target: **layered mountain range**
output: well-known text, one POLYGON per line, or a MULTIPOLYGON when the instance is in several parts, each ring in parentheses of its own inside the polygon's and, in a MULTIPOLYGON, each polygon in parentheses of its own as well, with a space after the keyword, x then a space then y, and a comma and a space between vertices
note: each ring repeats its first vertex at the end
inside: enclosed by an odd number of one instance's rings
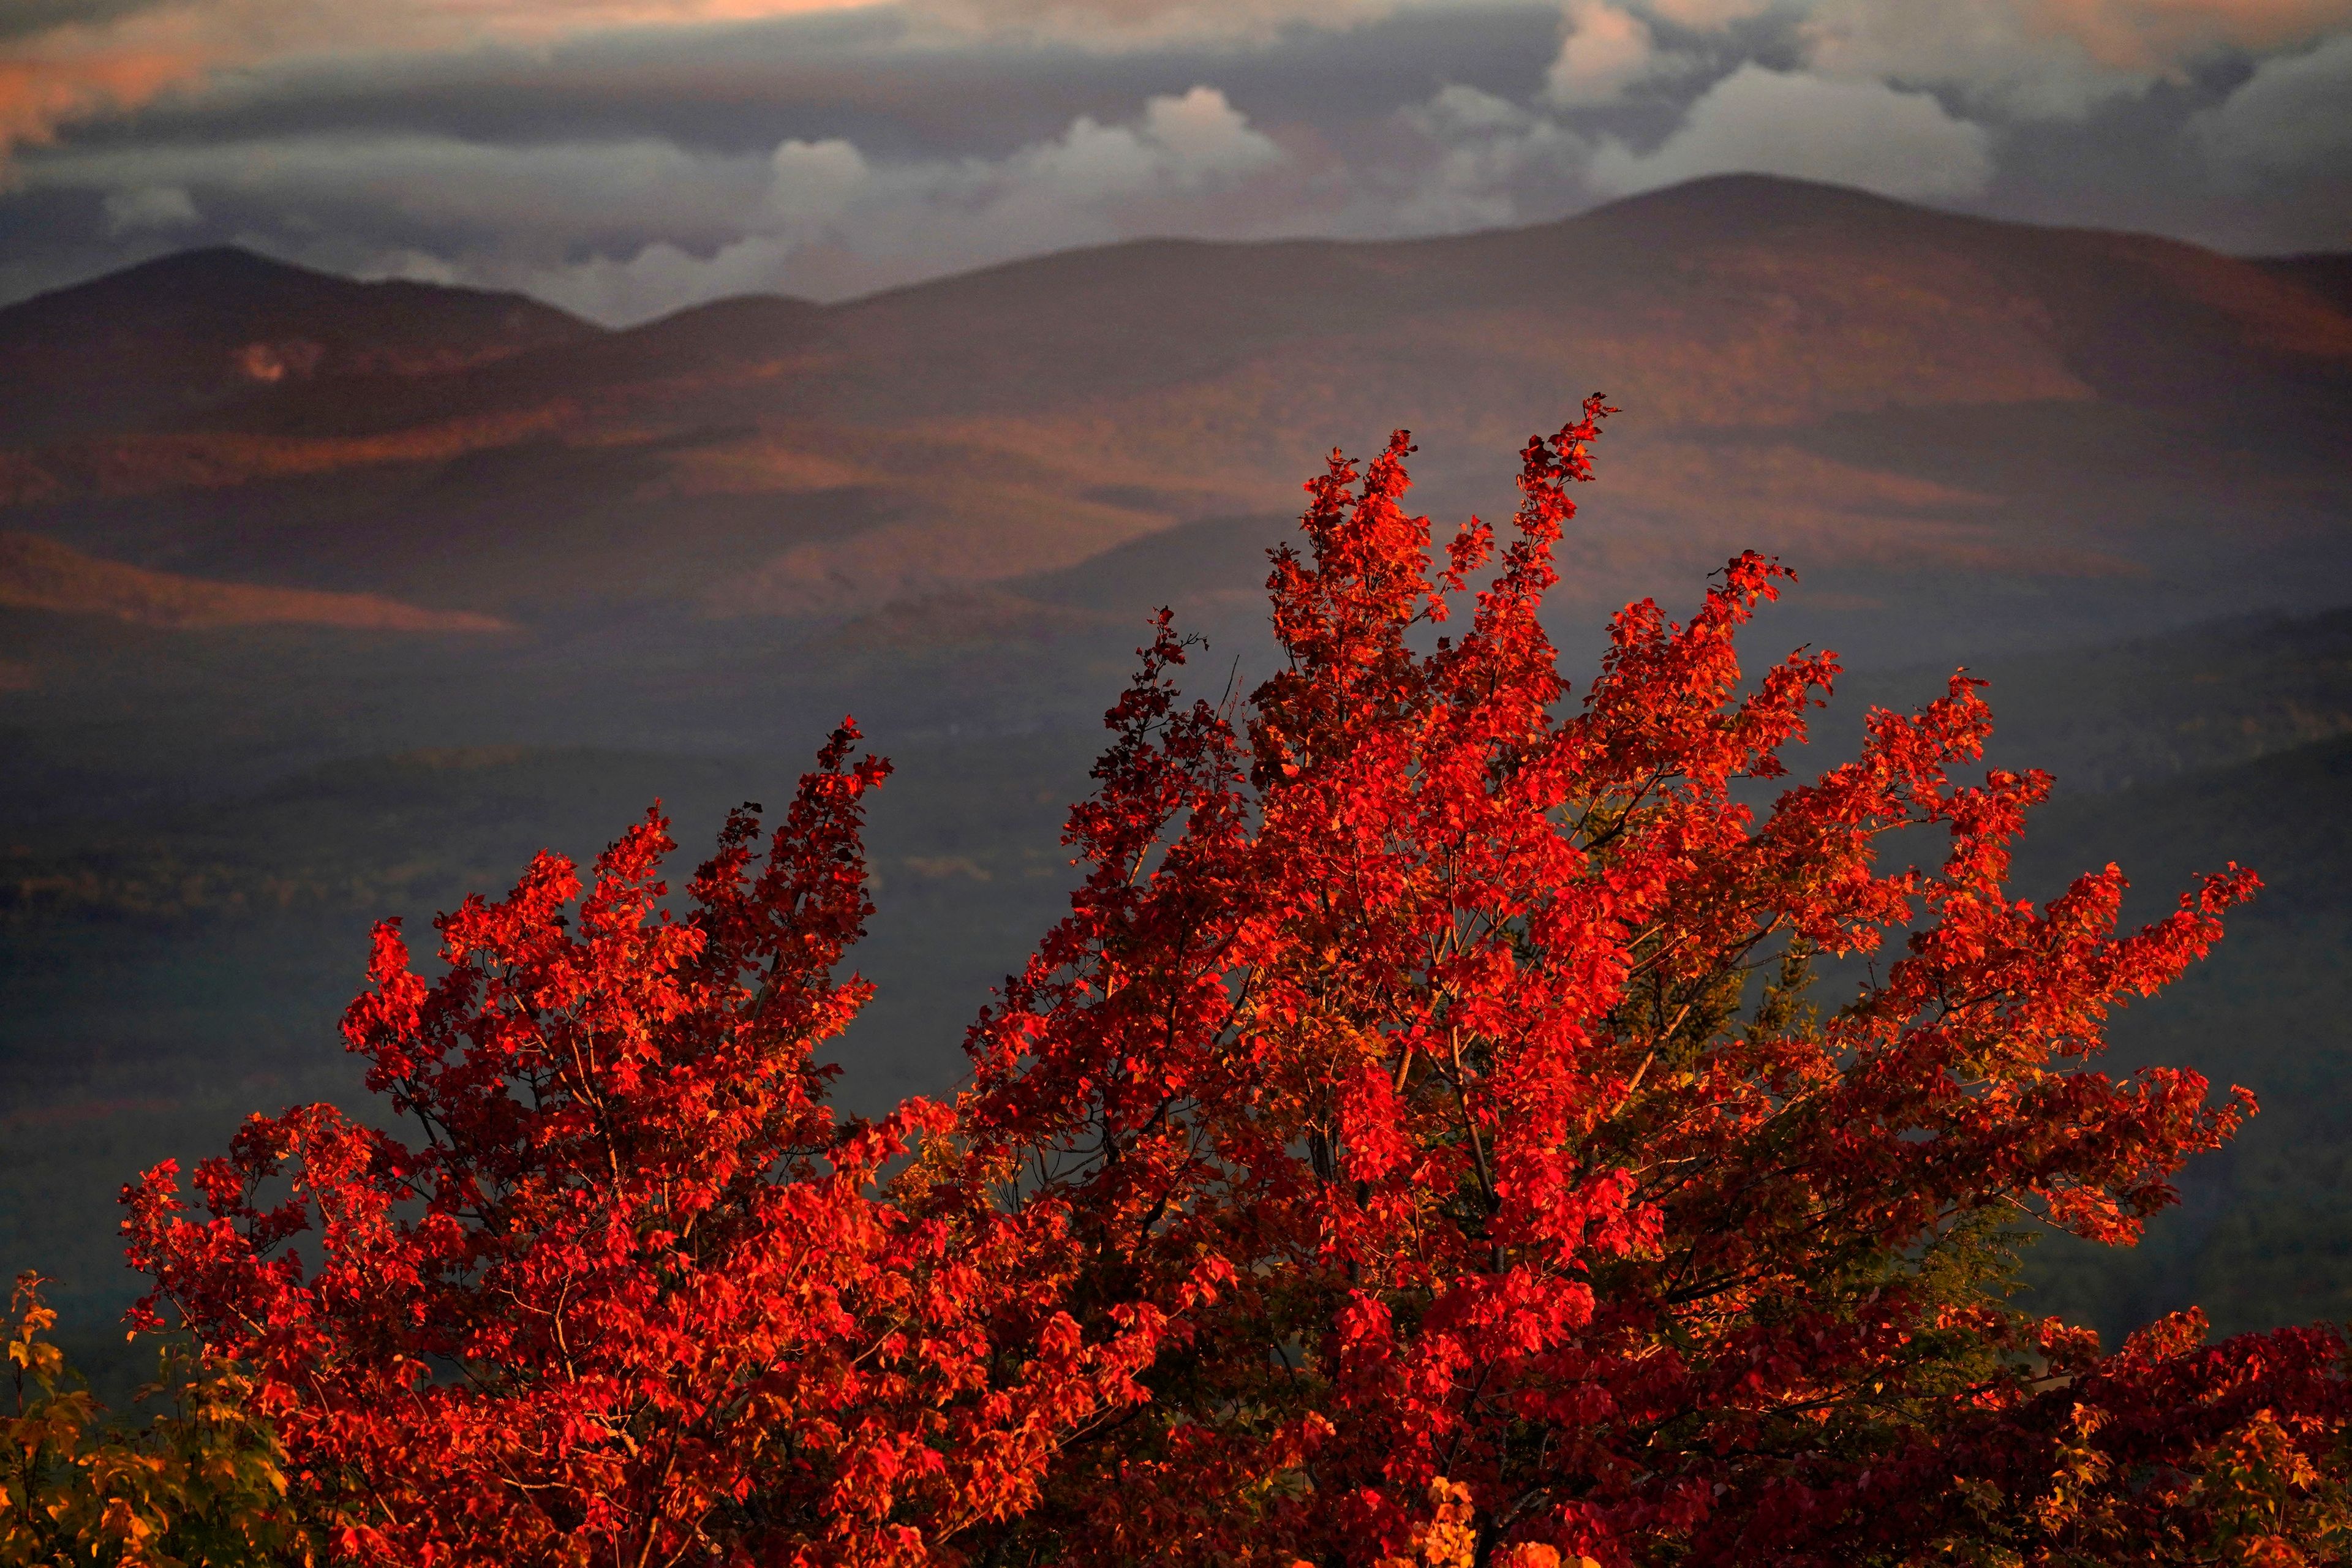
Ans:
MULTIPOLYGON (((2248 263, 2164 239, 1962 219, 1840 189, 1743 175, 1701 182, 1542 226, 1408 242, 1139 243, 1046 257, 833 306, 763 297, 720 301, 627 331, 603 331, 519 298, 408 283, 352 284, 230 251, 193 252, 0 310, 0 525, 129 564, 261 585, 368 594, 528 623, 623 606, 702 617, 843 618, 932 601, 947 614, 887 616, 864 637, 988 634, 1063 623, 1030 581, 1190 524, 1293 511, 1298 485, 1335 444, 1360 454, 1409 427, 1428 502, 1441 514, 1508 507, 1512 453, 1598 389, 1620 406, 1585 528, 1569 542, 1569 602, 1598 607, 1685 581, 1738 546, 1771 549, 1820 574, 1860 634, 1965 646, 1995 636, 2075 635, 2308 597, 2348 515, 2340 433, 2352 426, 2352 322, 2331 258, 2248 263), (2051 626, 2050 595, 2076 598, 2078 624, 2051 626)), ((1165 584, 1177 596, 1255 585, 1216 557, 1165 584)))

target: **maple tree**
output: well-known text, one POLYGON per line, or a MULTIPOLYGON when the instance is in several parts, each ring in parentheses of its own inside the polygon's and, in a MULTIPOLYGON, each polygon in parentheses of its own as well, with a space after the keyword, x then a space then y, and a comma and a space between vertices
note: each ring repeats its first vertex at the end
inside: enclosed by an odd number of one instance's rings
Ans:
POLYGON ((1685 624, 1643 601, 1618 615, 1596 679, 1571 694, 1538 616, 1603 405, 1528 448, 1508 535, 1473 521, 1442 545, 1406 507, 1405 437, 1360 470, 1335 455, 1269 581, 1283 666, 1240 710, 1182 700, 1183 642, 1165 611, 1067 837, 1086 873, 1066 917, 970 1033, 971 1086, 871 1124, 834 1113, 815 1055, 866 994, 834 973, 865 921, 860 801, 886 771, 836 732, 761 858, 748 808, 669 914, 656 816, 604 854, 591 887, 545 856, 503 902, 472 901, 439 923, 447 973, 428 985, 388 927, 345 1031, 421 1147, 316 1106, 255 1121, 197 1173, 198 1216, 164 1167, 129 1194, 134 1258, 157 1282, 144 1311, 245 1369, 327 1552, 364 1562, 1558 1564, 2325 1561, 2352 1546, 2344 1338, 2322 1327, 2204 1345, 2196 1320, 2168 1320, 2116 1352, 2008 1300, 2018 1236, 2037 1225, 2123 1245, 2252 1106, 2180 1068, 2108 1077, 2094 1064, 2112 1007, 2153 994, 2205 951, 2255 879, 2229 867, 2143 931, 2116 934, 2123 876, 2109 866, 2038 908, 2004 890, 2009 849, 2048 778, 1973 767, 1991 725, 1979 682, 1963 675, 1917 714, 1871 713, 1859 756, 1796 784, 1781 762, 1839 673, 1832 655, 1801 651, 1748 679, 1733 644, 1789 574, 1754 553, 1733 560, 1685 624))
POLYGON ((688 889, 692 912, 673 920, 656 867, 672 844, 656 814, 604 852, 586 896, 571 864, 543 854, 505 901, 471 900, 439 922, 446 973, 431 986, 414 974, 396 929, 378 928, 370 990, 349 1010, 344 1033, 370 1064, 368 1084, 424 1131, 420 1147, 316 1105, 247 1122, 228 1154, 195 1171, 207 1215, 191 1222, 168 1165, 129 1193, 133 1259, 157 1279, 147 1318, 165 1306, 249 1373, 334 1553, 386 1563, 755 1561, 789 1550, 845 1564, 906 1561, 1026 1501, 1052 1438, 1105 1405, 1141 1396, 1131 1373, 1150 1355, 1158 1320, 1148 1303, 1114 1309, 1109 1335, 1084 1338, 1066 1311, 1048 1208, 987 1215, 957 1228, 901 1212, 881 1188, 887 1163, 950 1119, 919 1100, 877 1123, 835 1119, 812 1048, 844 1026, 868 990, 831 972, 870 911, 857 845, 862 797, 887 770, 848 759, 855 730, 835 733, 760 858, 754 808, 737 811, 688 889), (315 1231, 316 1268, 287 1244, 315 1231))

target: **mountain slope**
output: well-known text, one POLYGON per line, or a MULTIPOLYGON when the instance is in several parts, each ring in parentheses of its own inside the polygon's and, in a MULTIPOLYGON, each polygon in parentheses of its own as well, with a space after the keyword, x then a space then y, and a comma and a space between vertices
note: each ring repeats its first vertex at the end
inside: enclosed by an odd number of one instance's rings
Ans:
POLYGON ((2352 252, 2316 252, 2256 259, 2255 264, 2272 275, 2301 285, 2344 310, 2352 310, 2352 252))
POLYGON ((75 435, 125 432, 200 416, 256 390, 346 376, 429 376, 538 348, 591 338, 598 329, 523 296, 399 281, 359 283, 226 247, 175 254, 0 310, 0 428, 10 446, 50 441, 75 435))
POLYGON ((2157 1219, 2141 1247, 2123 1255, 2060 1238, 2037 1247, 2031 1261, 2038 1307, 2096 1324, 2112 1339, 2163 1312, 2201 1304, 2221 1334, 2352 1314, 2352 1230, 2344 1196, 2352 1184, 2352 838, 2342 827, 2342 804, 2352 790, 2352 738, 2341 737, 2257 761, 2107 795, 2053 804, 2030 826, 2019 882, 2042 897, 2068 875, 2114 859, 2134 879, 2127 921, 2158 919, 2195 876, 2233 860, 2254 867, 2266 884, 2254 903, 2228 920, 2229 933, 2211 955, 2157 1000, 2127 1008, 2115 1026, 2112 1073, 2156 1063, 2194 1066, 2224 1092, 2233 1083, 2252 1089, 2263 1109, 2223 1152, 2196 1163, 2181 1180, 2182 1206, 2157 1219))
POLYGON ((270 588, 208 581, 98 560, 47 539, 0 531, 0 608, 110 617, 143 626, 190 629, 271 625, 294 625, 395 632, 483 632, 508 629, 503 622, 483 616, 425 609, 374 595, 270 588))

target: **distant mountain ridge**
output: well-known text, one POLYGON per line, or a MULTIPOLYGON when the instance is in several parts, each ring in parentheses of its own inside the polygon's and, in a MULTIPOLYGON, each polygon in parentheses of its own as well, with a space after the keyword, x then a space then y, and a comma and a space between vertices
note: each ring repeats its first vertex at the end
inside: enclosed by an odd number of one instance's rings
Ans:
POLYGON ((2352 252, 2320 252, 2256 258, 2255 264, 2273 275, 2306 287, 2334 303, 2337 309, 2352 310, 2352 252))
POLYGON ((10 446, 90 434, 119 434, 195 417, 255 389, 353 375, 427 376, 597 334, 601 330, 525 296, 399 280, 362 282, 275 260, 236 247, 219 247, 177 253, 0 309, 0 428, 10 446))
MULTIPOLYGON (((768 297, 724 300, 610 333, 503 296, 333 279, 206 252, 0 310, 0 355, 75 300, 121 297, 121 316, 173 320, 215 369, 251 320, 338 320, 337 355, 198 402, 168 375, 122 400, 123 418, 94 427, 75 364, 42 372, 84 411, 68 440, 54 419, 1 416, 0 523, 143 564, 530 620, 623 604, 694 615, 836 621, 983 591, 1007 637, 1027 635, 1004 591, 1192 523, 1293 511, 1298 484, 1335 443, 1362 454, 1399 426, 1414 431, 1422 501, 1441 514, 1508 508, 1510 454, 1597 387, 1620 404, 1585 529, 1569 540, 1564 601, 1591 615, 1754 546, 1783 553, 1890 635, 2036 636, 2033 601, 2061 591, 2097 608, 2080 637, 2308 598, 2352 525, 2352 485, 2332 449, 2352 420, 2352 320, 2302 260, 2254 263, 2149 237, 1989 222, 1801 181, 1729 175, 1635 197, 1548 226, 1410 241, 1139 242, 1032 258, 830 306, 768 297)), ((860 621, 920 637, 920 614, 860 621)))
POLYGON ((372 631, 478 633, 509 629, 493 617, 459 612, 426 610, 374 595, 282 589, 208 581, 98 560, 47 539, 0 531, 0 609, 37 610, 54 614, 102 616, 149 626, 194 629, 269 625, 296 625, 372 631))

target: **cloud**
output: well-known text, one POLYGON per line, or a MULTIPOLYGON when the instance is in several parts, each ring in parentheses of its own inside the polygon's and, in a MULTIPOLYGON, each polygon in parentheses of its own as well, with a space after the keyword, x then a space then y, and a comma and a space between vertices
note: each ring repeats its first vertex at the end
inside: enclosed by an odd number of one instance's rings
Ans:
POLYGON ((1710 31, 1758 16, 1769 9, 1773 0, 1648 0, 1647 9, 1661 19, 1685 29, 1699 32, 1710 31))
MULTIPOLYGON (((698 250, 707 271, 748 280, 765 258, 824 240, 954 265, 1118 234, 1126 205, 1202 195, 1280 163, 1283 153, 1215 89, 1199 85, 1181 94, 1151 96, 1129 123, 1077 116, 1060 135, 1023 145, 1002 158, 913 159, 877 163, 847 139, 786 139, 763 158, 694 151, 658 138, 517 146, 420 134, 310 136, 274 141, 104 149, 45 156, 24 177, 40 186, 103 192, 110 214, 193 214, 195 195, 316 226, 399 226, 454 248, 501 239, 545 253, 623 245, 647 257, 639 273, 648 278, 681 276, 698 250), (729 248, 754 237, 782 244, 729 248), (627 246, 626 235, 663 237, 627 246)), ((611 264, 583 268, 583 276, 614 276, 611 264)))
POLYGON ((0 44, 0 162, 18 144, 48 142, 62 124, 134 108, 196 79, 234 56, 214 27, 189 7, 136 14, 107 24, 68 24, 0 44))
POLYGON ((1454 82, 1443 88, 1425 103, 1412 105, 1401 111, 1401 119, 1423 134, 1448 145, 1467 140, 1523 133, 1538 120, 1531 110, 1505 98, 1467 84, 1454 82))
MULTIPOLYGON (((856 12, 899 30, 915 48, 950 52, 1045 43, 1097 54, 1179 47, 1236 58, 1311 32, 1334 38, 1412 16, 1486 16, 1514 8, 1514 0, 49 0, 48 14, 80 5, 88 19, 52 26, 0 26, 0 162, 14 149, 49 143, 72 124, 119 116, 159 100, 266 91, 269 79, 333 60, 455 58, 495 47, 546 53, 585 39, 618 40, 625 50, 663 41, 734 35, 782 19, 856 12)), ((1566 0, 1569 26, 1549 77, 1553 102, 1566 107, 1601 104, 1656 72, 1655 25, 1702 35, 1749 21, 1748 42, 1767 41, 1766 63, 1788 65, 1788 32, 1801 29, 1803 62, 1817 74, 1952 89, 1972 101, 2026 114, 2069 115, 2172 78, 2215 51, 2299 49, 2352 25, 2352 0, 1566 0)), ((1522 14, 1541 14, 1540 0, 1523 0, 1522 14)))
POLYGON ((369 271, 523 289, 559 305, 618 325, 726 295, 771 290, 835 297, 1045 250, 1158 231, 1164 203, 1213 198, 1284 161, 1283 152, 1212 87, 1150 98, 1134 121, 1109 124, 1081 115, 1060 134, 993 159, 875 161, 848 140, 786 141, 763 161, 699 158, 669 145, 543 148, 520 153, 454 143, 317 150, 307 159, 233 159, 237 168, 294 174, 305 190, 314 174, 339 168, 385 197, 440 204, 432 216, 446 226, 476 227, 488 210, 507 210, 509 244, 446 257, 411 247, 377 257, 369 271), (717 237, 699 246, 666 237, 582 258, 570 255, 581 224, 624 218, 632 227, 717 237), (537 247, 511 243, 533 219, 541 230, 537 247), (598 197, 587 195, 599 169, 610 169, 598 197))
POLYGON ((1986 186, 1992 171, 1990 134, 1982 126, 1949 116, 1932 96, 1871 83, 1833 80, 1805 73, 1775 71, 1750 62, 1715 84, 1691 106, 1682 124, 1656 150, 1642 154, 1612 138, 1595 152, 1589 176, 1600 189, 1625 195, 1708 174, 1740 172, 1776 174, 1853 185, 1896 197, 1948 197, 1972 195, 1986 186))
POLYGON ((1300 22, 1336 26, 1383 16, 1400 9, 1400 0, 922 0, 920 8, 931 17, 982 33, 1016 31, 1100 47, 1130 47, 1141 43, 1263 41, 1300 22))
POLYGON ((784 225, 822 224, 840 217, 873 174, 864 156, 852 142, 835 138, 814 142, 791 138, 781 143, 771 156, 769 183, 761 205, 765 214, 784 225))
POLYGON ((2258 51, 2297 46, 2352 23, 2352 0, 1814 0, 1801 25, 1808 65, 1818 73, 1856 79, 1891 79, 1950 88, 1977 106, 2024 118, 2079 118, 2105 102, 2142 93, 2159 81, 2182 79, 2191 65, 2221 50, 2258 51))
POLYGON ((2267 58, 2220 105, 2191 121, 2190 134, 2207 156, 2236 183, 2250 184, 2271 173, 2339 167, 2352 158, 2352 34, 2331 38, 2305 53, 2267 58))
POLYGON ((112 195, 153 187, 175 187, 212 206, 315 228, 402 230, 446 242, 469 242, 501 236, 526 243, 588 246, 624 232, 658 230, 694 243, 740 232, 745 213, 755 210, 773 180, 768 160, 698 154, 660 139, 519 145, 476 142, 445 135, 405 132, 373 136, 334 134, 262 141, 115 147, 46 156, 21 176, 34 186, 94 190, 112 195))
POLYGON ((2135 71, 2168 72, 2200 54, 2221 47, 2258 51, 2299 46, 2352 23, 2352 0, 2014 0, 2029 29, 2074 39, 2100 64, 2135 71))
POLYGON ((199 89, 221 75, 338 54, 452 52, 498 41, 534 45, 599 29, 707 26, 871 5, 867 0, 172 0, 98 19, 70 22, 0 40, 0 163, 16 148, 47 144, 72 123, 134 110, 171 93, 199 89))
POLYGON ((2032 26, 2017 0, 1821 0, 1801 26, 1809 70, 1850 81, 1880 82, 1889 79, 1945 86, 1986 110, 2004 117, 2076 119, 2107 100, 2145 89, 2151 73, 2098 60, 2081 40, 2046 26, 2032 26))
POLYGON ((478 258, 472 266, 449 267, 445 280, 518 288, 576 314, 618 326, 632 324, 707 300, 745 294, 797 290, 787 288, 798 244, 775 235, 752 235, 724 244, 708 256, 697 256, 667 241, 655 241, 625 258, 599 257, 573 263, 516 268, 495 258, 478 258))
POLYGON ((1656 67, 1650 28, 1639 18, 1605 0, 1571 0, 1567 9, 1567 28, 1559 52, 1546 75, 1545 98, 1562 108, 1595 105, 1613 101, 1627 87, 1648 77, 1656 67))
POLYGON ((751 289, 836 297, 1047 249, 1160 233, 1223 238, 1425 234, 1560 217, 1607 196, 1704 174, 1752 167, 1843 182, 2016 217, 2153 228, 2230 247, 2286 249, 2343 244, 2347 0, 33 0, 40 11, 0 19, 0 300, 79 279, 174 244, 240 241, 320 267, 528 288, 614 321, 751 289))
POLYGON ((16 32, 0 26, 0 166, 19 148, 49 144, 73 124, 129 113, 172 94, 194 95, 229 80, 248 89, 257 79, 338 58, 461 55, 494 46, 541 50, 596 36, 630 41, 729 32, 759 24, 831 13, 861 12, 894 17, 928 47, 984 46, 993 37, 1052 39, 1111 49, 1189 41, 1218 47, 1269 39, 1297 24, 1343 25, 1392 15, 1408 0, 164 0, 126 8, 93 0, 95 17, 16 32))
POLYGON ((1389 233, 1443 233, 1528 221, 1530 203, 1572 186, 1591 155, 1588 142, 1547 116, 1466 84, 1449 84, 1425 103, 1407 107, 1397 118, 1437 147, 1436 158, 1419 168, 1402 192, 1391 195, 1374 229, 1389 233))
POLYGON ((182 187, 148 185, 108 193, 101 204, 110 235, 121 235, 142 229, 160 229, 194 225, 202 219, 188 192, 182 187))
POLYGON ((985 200, 1014 199, 1033 192, 1046 192, 1058 201, 1091 203, 1160 188, 1194 190, 1208 183, 1244 174, 1280 160, 1281 153, 1214 89, 1197 86, 1181 97, 1159 96, 1149 100, 1142 120, 1133 125, 1107 126, 1081 115, 1060 140, 1024 149, 998 168, 973 161, 959 167, 950 183, 980 188, 985 200))

